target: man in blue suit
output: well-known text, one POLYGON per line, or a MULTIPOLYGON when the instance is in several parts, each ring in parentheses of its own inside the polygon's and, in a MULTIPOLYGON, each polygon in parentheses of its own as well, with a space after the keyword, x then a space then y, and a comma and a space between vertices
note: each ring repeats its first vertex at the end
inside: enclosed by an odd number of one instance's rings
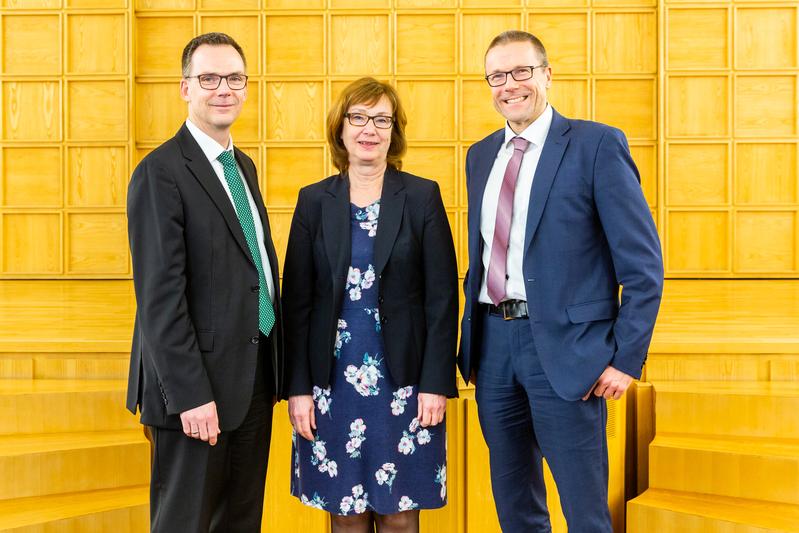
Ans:
POLYGON ((562 117, 546 102, 553 75, 543 44, 534 35, 519 31, 506 31, 492 40, 485 57, 486 76, 495 108, 506 120, 506 126, 470 147, 467 156, 469 270, 464 283, 465 301, 459 366, 465 380, 475 380, 479 419, 490 453, 492 487, 501 526, 505 532, 550 532, 541 459, 546 458, 553 474, 571 533, 612 532, 607 500, 608 468, 606 437, 606 399, 620 399, 634 378, 639 378, 646 357, 662 293, 663 269, 659 240, 624 133, 607 125, 562 117))

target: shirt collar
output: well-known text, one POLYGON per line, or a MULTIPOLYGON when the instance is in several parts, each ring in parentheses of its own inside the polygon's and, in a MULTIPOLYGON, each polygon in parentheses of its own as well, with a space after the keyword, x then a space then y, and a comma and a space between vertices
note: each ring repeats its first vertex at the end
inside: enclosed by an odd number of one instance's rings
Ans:
POLYGON ((196 140, 204 154, 211 162, 216 161, 219 155, 225 151, 233 151, 233 144, 232 135, 229 139, 228 148, 224 147, 204 132, 189 119, 187 117, 186 121, 186 125, 195 140, 196 140))
POLYGON ((525 139, 538 147, 542 147, 545 141, 552 122, 553 114, 553 108, 547 103, 546 107, 543 113, 520 134, 516 134, 506 122, 505 131, 505 137, 503 146, 507 147, 512 139, 517 136, 525 139))

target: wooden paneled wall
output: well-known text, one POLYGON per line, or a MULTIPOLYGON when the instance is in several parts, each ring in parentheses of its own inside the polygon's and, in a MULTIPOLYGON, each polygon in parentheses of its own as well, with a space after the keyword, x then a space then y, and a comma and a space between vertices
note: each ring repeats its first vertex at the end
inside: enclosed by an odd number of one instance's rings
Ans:
POLYGON ((797 176, 797 3, 669 2, 658 6, 655 0, 286 0, 3 0, 0 9, 2 116, 0 123, 0 277, 130 277, 124 212, 126 180, 138 159, 175 132, 187 113, 177 91, 180 50, 195 33, 214 30, 229 32, 242 43, 249 60, 249 99, 233 137, 256 161, 281 250, 298 188, 332 172, 324 141, 324 119, 330 102, 347 82, 367 73, 395 83, 409 111, 407 170, 439 180, 454 230, 462 272, 465 267, 465 193, 462 164, 467 146, 503 124, 491 105, 481 62, 489 38, 505 28, 523 28, 538 34, 547 45, 556 79, 550 97, 557 109, 568 116, 600 120, 624 129, 642 174, 643 188, 661 230, 670 276, 796 276, 799 271, 797 176))

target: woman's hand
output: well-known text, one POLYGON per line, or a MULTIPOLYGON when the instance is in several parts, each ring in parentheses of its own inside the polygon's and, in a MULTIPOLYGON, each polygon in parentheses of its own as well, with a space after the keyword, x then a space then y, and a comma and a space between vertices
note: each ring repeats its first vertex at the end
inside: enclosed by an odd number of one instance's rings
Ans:
POLYGON ((288 400, 288 410, 291 423, 295 431, 304 438, 310 441, 314 441, 314 436, 311 430, 316 430, 315 417, 315 406, 311 395, 299 395, 297 396, 290 396, 288 400))
POLYGON ((422 427, 435 426, 443 421, 446 405, 446 398, 444 395, 425 393, 420 392, 418 395, 418 413, 417 417, 422 427))

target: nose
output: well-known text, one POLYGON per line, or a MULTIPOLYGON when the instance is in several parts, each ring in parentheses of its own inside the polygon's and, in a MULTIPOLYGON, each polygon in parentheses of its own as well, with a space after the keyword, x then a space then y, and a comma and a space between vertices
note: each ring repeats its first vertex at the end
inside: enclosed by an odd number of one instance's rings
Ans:
POLYGON ((514 79, 510 73, 508 73, 506 78, 505 89, 507 90, 514 89, 519 87, 519 83, 514 79))

